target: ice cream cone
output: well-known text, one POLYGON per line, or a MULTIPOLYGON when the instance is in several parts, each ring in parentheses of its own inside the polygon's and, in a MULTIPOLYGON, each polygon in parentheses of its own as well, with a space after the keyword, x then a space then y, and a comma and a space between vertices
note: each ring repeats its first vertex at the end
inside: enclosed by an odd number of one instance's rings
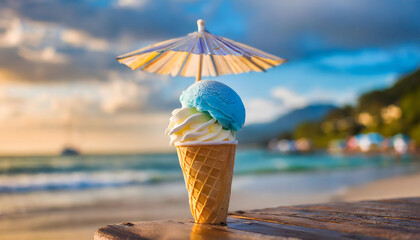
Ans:
POLYGON ((189 201, 192 214, 197 223, 218 224, 225 224, 229 205, 232 177, 237 141, 229 142, 224 142, 181 143, 177 145, 177 151, 180 163, 189 195, 189 201))

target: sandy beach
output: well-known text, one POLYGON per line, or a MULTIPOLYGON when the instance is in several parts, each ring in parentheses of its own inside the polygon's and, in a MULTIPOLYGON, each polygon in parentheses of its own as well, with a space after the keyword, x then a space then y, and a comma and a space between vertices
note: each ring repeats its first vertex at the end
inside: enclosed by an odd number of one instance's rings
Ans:
POLYGON ((344 190, 332 199, 339 201, 359 201, 364 200, 387 199, 391 198, 414 197, 420 197, 420 174, 409 174, 411 175, 400 176, 387 179, 378 180, 361 186, 357 186, 344 190))
MULTIPOLYGON (((72 192, 39 193, 29 194, 23 200, 17 196, 12 196, 7 199, 2 198, 0 205, 10 207, 0 210, 4 213, 0 218, 0 239, 8 240, 35 239, 76 239, 91 239, 96 229, 106 224, 131 221, 147 221, 165 219, 192 219, 188 204, 187 193, 182 182, 167 184, 163 191, 155 192, 153 186, 140 189, 136 187, 128 187, 118 190, 117 195, 111 189, 100 189, 78 194, 78 203, 72 202, 72 192), (29 206, 33 206, 20 209, 19 206, 29 206)), ((254 180, 238 181, 231 197, 231 203, 230 210, 249 209, 278 206, 280 202, 289 205, 296 203, 302 203, 323 202, 329 200, 320 195, 311 199, 299 194, 287 194, 272 193, 268 191, 242 190, 249 187, 254 188, 247 182, 254 180)))
MULTIPOLYGON (((10 240, 37 239, 91 239, 95 230, 101 226, 112 223, 132 221, 146 221, 164 219, 185 218, 191 218, 185 189, 182 181, 164 185, 164 190, 157 193, 153 185, 142 188, 134 187, 126 187, 118 190, 118 194, 115 194, 115 189, 100 189, 77 193, 78 203, 71 202, 73 192, 56 192, 30 193, 23 199, 18 196, 3 197, 0 201, 0 206, 9 206, 0 209, 4 213, 0 217, 0 239, 10 240), (32 207, 21 207, 29 205, 30 201, 32 207)), ((285 179, 277 176, 261 178, 238 178, 234 183, 230 210, 249 209, 272 207, 283 205, 306 204, 336 201, 353 201, 371 199, 420 196, 420 173, 383 179, 359 186, 336 190, 328 194, 322 191, 319 195, 312 192, 293 192, 293 187, 284 192, 276 191, 271 191, 285 179), (267 182, 266 187, 261 189, 261 182, 267 182)), ((294 174, 298 177, 284 176, 294 182, 298 181, 299 174, 294 174)), ((315 179, 322 173, 311 177, 315 179)))

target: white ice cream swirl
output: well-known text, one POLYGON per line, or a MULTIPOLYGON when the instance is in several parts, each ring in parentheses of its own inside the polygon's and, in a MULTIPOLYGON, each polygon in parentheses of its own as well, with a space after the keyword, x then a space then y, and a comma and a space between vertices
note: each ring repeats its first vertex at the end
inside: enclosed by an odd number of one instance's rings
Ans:
POLYGON ((220 141, 232 141, 235 139, 234 132, 230 130, 224 128, 213 118, 209 114, 200 112, 193 108, 184 107, 176 109, 172 112, 172 116, 170 119, 170 124, 166 130, 166 134, 170 136, 170 145, 174 145, 178 143, 189 142, 197 142, 220 141))

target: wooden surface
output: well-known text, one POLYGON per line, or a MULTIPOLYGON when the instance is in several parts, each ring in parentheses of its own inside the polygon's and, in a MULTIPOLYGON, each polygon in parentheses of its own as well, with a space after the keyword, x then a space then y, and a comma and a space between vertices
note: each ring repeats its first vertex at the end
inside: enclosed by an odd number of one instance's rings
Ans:
POLYGON ((237 211, 229 214, 227 227, 219 226, 196 224, 189 220, 172 220, 114 224, 101 227, 95 234, 95 240, 126 239, 237 239, 371 239, 420 239, 420 198, 408 198, 404 199, 398 199, 371 201, 334 203, 272 208, 244 211, 237 211))

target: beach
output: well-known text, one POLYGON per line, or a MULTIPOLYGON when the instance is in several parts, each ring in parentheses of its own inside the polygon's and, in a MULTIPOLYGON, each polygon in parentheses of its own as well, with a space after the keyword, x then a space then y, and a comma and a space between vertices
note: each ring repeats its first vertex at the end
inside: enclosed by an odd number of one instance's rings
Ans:
MULTIPOLYGON (((192 219, 189 208, 187 194, 179 167, 173 163, 174 169, 167 169, 166 161, 173 161, 174 155, 152 155, 108 157, 98 156, 81 159, 58 158, 13 160, 13 167, 3 159, 3 170, 7 168, 9 173, 1 175, 0 214, 0 239, 91 239, 96 229, 107 224, 123 222, 150 221, 164 219, 192 219), (116 158, 120 159, 119 163, 107 168, 116 158), (139 170, 135 172, 134 164, 139 164, 139 170), (159 177, 162 173, 166 173, 166 178, 159 177), (30 168, 22 167, 25 162, 30 168), (38 168, 34 174, 31 169, 38 168)), ((272 207, 301 204, 309 204, 336 201, 352 201, 393 197, 420 196, 420 191, 415 187, 420 185, 420 166, 418 161, 409 159, 399 162, 394 161, 390 158, 378 158, 330 156, 325 155, 313 156, 281 156, 261 151, 239 151, 232 188, 230 211, 272 207), (258 171, 249 172, 250 168, 259 170, 257 166, 263 167, 258 171)))
POLYGON ((420 197, 420 175, 419 173, 413 174, 395 177, 387 179, 378 180, 361 186, 355 186, 343 191, 336 196, 333 200, 344 201, 358 201, 365 200, 386 199, 395 198, 416 197, 420 197))
MULTIPOLYGON (((191 219, 188 203, 185 194, 180 194, 170 199, 163 200, 155 197, 149 201, 145 201, 142 197, 142 193, 133 189, 126 189, 122 192, 124 200, 110 198, 101 202, 88 203, 77 206, 68 207, 46 208, 40 211, 35 210, 13 214, 6 218, 2 216, 0 223, 1 239, 47 239, 74 239, 76 235, 78 239, 92 239, 93 233, 98 227, 112 223, 136 221, 147 221, 163 219, 172 219, 176 218, 191 219)), ((420 196, 420 173, 404 176, 400 176, 376 181, 360 186, 352 187, 337 195, 324 198, 323 197, 307 198, 303 196, 283 197, 284 205, 317 203, 335 201, 355 201, 371 199, 381 199, 399 197, 409 197, 420 196)), ((278 206, 279 194, 272 194, 268 193, 256 195, 252 193, 233 191, 231 210, 247 209, 278 206)), ((93 194, 107 194, 100 191, 93 194)), ((170 186, 179 188, 184 186, 170 186)))

